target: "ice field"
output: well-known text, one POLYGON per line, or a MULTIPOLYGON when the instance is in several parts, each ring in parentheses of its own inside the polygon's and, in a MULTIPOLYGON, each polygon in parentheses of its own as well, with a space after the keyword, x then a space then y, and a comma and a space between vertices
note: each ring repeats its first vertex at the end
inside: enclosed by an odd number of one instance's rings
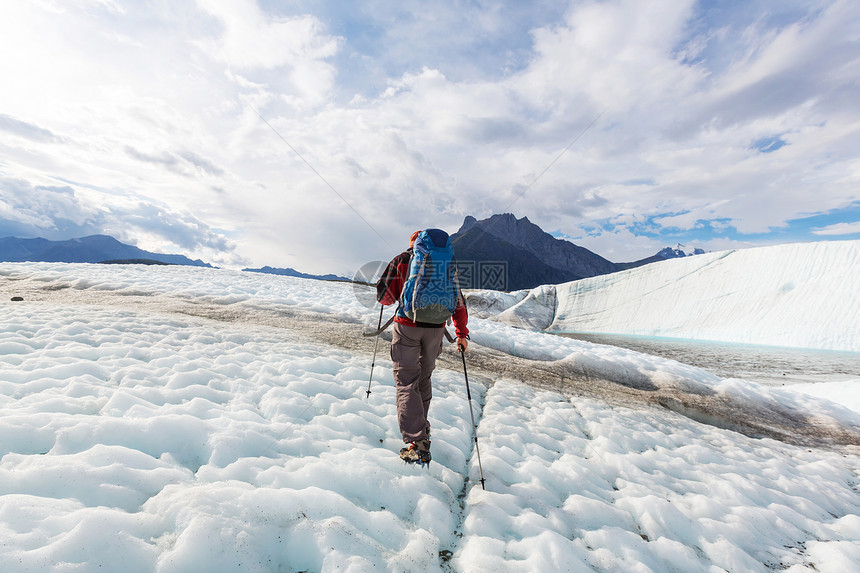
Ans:
POLYGON ((858 381, 813 386, 816 396, 736 379, 722 379, 698 368, 626 350, 520 329, 490 319, 470 318, 469 377, 486 489, 481 489, 461 363, 451 347, 435 373, 431 416, 434 461, 427 470, 402 463, 387 342, 380 345, 370 398, 365 397, 374 342, 360 333, 376 323, 379 312, 362 304, 352 285, 213 269, 40 263, 1 263, 0 282, 0 571, 278 572, 299 571, 414 571, 847 572, 860 570, 860 422, 858 381))
POLYGON ((474 297, 473 308, 506 323, 540 330, 644 335, 860 352, 860 245, 860 241, 821 241, 708 253, 670 260, 621 272, 506 294, 489 291, 474 297))

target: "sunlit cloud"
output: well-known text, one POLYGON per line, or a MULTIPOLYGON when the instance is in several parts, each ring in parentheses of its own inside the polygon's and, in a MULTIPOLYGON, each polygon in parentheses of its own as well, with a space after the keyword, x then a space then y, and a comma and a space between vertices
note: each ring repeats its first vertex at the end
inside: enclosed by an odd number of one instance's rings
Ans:
POLYGON ((735 3, 716 11, 699 2, 615 0, 454 5, 439 0, 416 5, 383 0, 351 6, 325 0, 313 3, 189 0, 155 4, 83 1, 11 3, 0 9, 0 50, 28 57, 1 59, 0 126, 0 215, 9 234, 119 233, 145 250, 164 248, 215 262, 294 267, 304 271, 348 273, 368 260, 385 259, 415 228, 434 226, 456 231, 465 216, 511 211, 615 261, 633 260, 680 241, 704 248, 739 248, 783 239, 794 221, 821 212, 825 218, 790 239, 843 238, 857 232, 844 206, 854 204, 860 179, 860 49, 856 41, 860 12, 857 2, 735 3))
POLYGON ((860 221, 856 222, 848 223, 839 223, 825 227, 812 229, 811 233, 818 235, 830 236, 851 235, 860 234, 860 221))

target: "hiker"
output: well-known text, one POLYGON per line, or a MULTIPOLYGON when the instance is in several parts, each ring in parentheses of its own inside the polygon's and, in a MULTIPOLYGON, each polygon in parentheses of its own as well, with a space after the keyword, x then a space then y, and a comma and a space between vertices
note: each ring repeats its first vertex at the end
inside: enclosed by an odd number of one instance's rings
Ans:
POLYGON ((412 233, 409 248, 392 260, 377 284, 377 299, 383 306, 399 303, 395 315, 391 351, 396 392, 398 423, 404 442, 409 445, 400 451, 400 456, 405 462, 427 465, 430 461, 430 424, 427 417, 432 394, 431 379, 437 357, 441 354, 445 323, 452 317, 459 351, 464 353, 468 345, 467 312, 457 281, 453 252, 448 234, 437 228, 412 233))

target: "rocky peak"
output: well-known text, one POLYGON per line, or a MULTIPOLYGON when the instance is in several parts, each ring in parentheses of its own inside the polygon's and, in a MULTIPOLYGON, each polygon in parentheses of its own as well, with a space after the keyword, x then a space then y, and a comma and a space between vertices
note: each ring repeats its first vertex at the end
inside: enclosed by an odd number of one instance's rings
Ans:
MULTIPOLYGON (((614 264, 591 252, 568 241, 556 238, 545 232, 526 217, 518 219, 512 213, 496 214, 482 221, 470 216, 466 217, 460 230, 452 238, 456 250, 458 243, 463 245, 472 242, 460 243, 460 239, 481 232, 491 237, 496 241, 515 247, 547 266, 565 273, 569 280, 613 272, 617 270, 614 264)), ((507 260, 500 254, 506 248, 500 244, 497 248, 498 256, 495 260, 507 260)), ((487 256, 492 256, 492 249, 483 252, 487 256)))

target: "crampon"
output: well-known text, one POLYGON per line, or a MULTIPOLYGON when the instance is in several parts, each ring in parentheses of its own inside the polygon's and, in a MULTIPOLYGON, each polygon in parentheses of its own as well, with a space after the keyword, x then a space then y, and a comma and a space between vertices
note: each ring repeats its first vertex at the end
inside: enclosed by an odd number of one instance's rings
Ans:
POLYGON ((400 458, 407 463, 418 463, 423 467, 428 467, 432 458, 429 449, 422 448, 423 444, 413 442, 407 447, 400 449, 400 458))

